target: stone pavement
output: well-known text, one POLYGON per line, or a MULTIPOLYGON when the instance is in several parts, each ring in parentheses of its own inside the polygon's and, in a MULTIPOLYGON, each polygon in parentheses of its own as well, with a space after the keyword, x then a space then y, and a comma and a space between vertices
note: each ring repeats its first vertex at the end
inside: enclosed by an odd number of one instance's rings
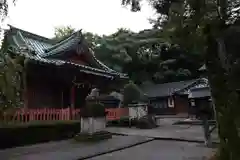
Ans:
POLYGON ((135 160, 133 159, 140 160, 208 160, 214 153, 215 149, 203 147, 203 146, 196 143, 179 142, 173 141, 167 141, 155 140, 157 141, 153 141, 124 150, 119 151, 91 158, 91 160, 135 160))
MULTIPOLYGON (((106 130, 112 133, 120 134, 124 135, 128 135, 143 136, 149 137, 157 139, 176 140, 182 141, 197 142, 204 142, 204 136, 202 126, 188 125, 170 125, 172 126, 167 125, 165 126, 161 126, 157 128, 153 129, 146 129, 128 128, 112 127, 108 127, 106 130)), ((212 140, 217 143, 219 142, 217 134, 217 130, 212 133, 212 140)))
POLYGON ((103 141, 96 143, 79 143, 75 142, 72 140, 67 140, 56 142, 52 142, 41 144, 34 145, 30 146, 20 147, 10 149, 0 150, 0 159, 5 160, 74 160, 88 158, 96 155, 100 155, 105 153, 122 149, 147 142, 151 141, 153 139, 140 136, 114 136, 112 137, 114 138, 103 141))

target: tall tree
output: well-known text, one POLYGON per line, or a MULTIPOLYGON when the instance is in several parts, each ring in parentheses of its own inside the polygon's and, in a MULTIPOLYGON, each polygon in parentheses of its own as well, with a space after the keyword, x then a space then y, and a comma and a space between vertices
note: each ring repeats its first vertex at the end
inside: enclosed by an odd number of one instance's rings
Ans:
POLYGON ((197 68, 199 68, 200 64, 198 60, 199 56, 189 52, 183 50, 177 46, 166 43, 165 38, 161 30, 156 29, 144 30, 137 33, 132 32, 126 29, 120 29, 112 35, 100 37, 98 41, 98 45, 95 49, 96 55, 99 59, 113 68, 127 73, 133 81, 137 84, 142 83, 146 81, 154 81, 155 83, 159 83, 173 81, 184 80, 196 77, 197 72, 197 68), (187 54, 180 54, 185 52, 187 54))
POLYGON ((16 55, 12 53, 16 51, 10 49, 10 47, 7 40, 8 32, 9 31, 4 30, 2 25, 4 20, 8 14, 9 3, 13 2, 14 5, 16 0, 2 0, 0 3, 0 17, 1 21, 0 30, 1 33, 4 33, 4 38, 1 45, 0 54, 0 107, 0 115, 1 117, 5 110, 11 109, 22 106, 22 101, 21 97, 22 90, 23 88, 21 84, 22 80, 21 81, 21 76, 24 72, 23 71, 23 66, 24 58, 20 56, 16 56, 16 55))
POLYGON ((7 39, 8 35, 8 31, 6 31, 5 34, 2 46, 1 45, 0 56, 0 118, 6 110, 14 110, 15 108, 22 107, 22 95, 24 87, 22 84, 25 82, 25 77, 21 76, 24 75, 24 58, 21 56, 17 56, 16 53, 17 51, 12 48, 10 50, 10 46, 8 43, 7 39))
MULTIPOLYGON (((240 96, 239 91, 240 85, 238 82, 240 77, 238 76, 240 71, 240 57, 237 53, 239 49, 240 41, 239 37, 240 33, 239 29, 240 13, 240 0, 181 0, 177 1, 171 0, 149 0, 150 3, 161 16, 155 23, 155 27, 163 28, 164 32, 170 34, 172 42, 178 44, 185 49, 197 51, 205 55, 205 60, 209 74, 208 75, 210 84, 217 117, 220 141, 220 158, 223 160, 236 160, 240 159, 240 154, 239 150, 240 146, 240 136, 239 132, 240 124, 240 107, 240 96)), ((140 1, 136 0, 123 0, 123 5, 131 5, 135 11, 140 10, 140 1)))
MULTIPOLYGON (((2 36, 4 32, 3 22, 8 14, 9 7, 9 3, 13 2, 11 3, 15 4, 16 0, 1 0, 0 3, 0 40, 2 40, 2 36)), ((3 42, 1 41, 0 41, 1 44, 3 42)))
MULTIPOLYGON (((161 31, 157 29, 144 30, 137 33, 133 32, 128 29, 123 28, 119 28, 116 32, 110 35, 106 36, 100 36, 93 34, 89 32, 83 32, 83 36, 84 36, 89 46, 95 51, 95 55, 102 61, 110 67, 121 72, 125 72, 129 74, 130 78, 137 84, 140 84, 146 81, 153 81, 157 83, 167 82, 172 81, 183 80, 196 77, 196 72, 200 65, 196 59, 199 59, 194 54, 186 52, 186 54, 179 54, 185 52, 185 51, 178 47, 173 45, 165 44, 165 38, 161 31)), ((59 37, 65 38, 71 34, 71 32, 66 32, 66 33, 62 31, 59 37)))
MULTIPOLYGON (((8 10, 10 1, 8 0, 1 0, 0 3, 0 16, 2 22, 8 14, 8 10)), ((16 0, 11 0, 15 5, 16 0)))

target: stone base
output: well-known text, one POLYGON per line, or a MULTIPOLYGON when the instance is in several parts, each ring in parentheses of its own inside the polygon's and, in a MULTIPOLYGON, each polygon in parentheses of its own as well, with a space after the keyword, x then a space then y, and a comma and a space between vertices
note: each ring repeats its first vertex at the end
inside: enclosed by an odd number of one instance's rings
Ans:
POLYGON ((102 131, 98 131, 100 132, 96 132, 92 134, 86 133, 80 133, 75 136, 74 139, 79 142, 95 142, 103 140, 112 138, 112 134, 110 132, 102 131))
POLYGON ((82 116, 81 121, 81 132, 86 133, 92 133, 104 131, 106 127, 106 118, 104 117, 91 117, 83 118, 82 116))

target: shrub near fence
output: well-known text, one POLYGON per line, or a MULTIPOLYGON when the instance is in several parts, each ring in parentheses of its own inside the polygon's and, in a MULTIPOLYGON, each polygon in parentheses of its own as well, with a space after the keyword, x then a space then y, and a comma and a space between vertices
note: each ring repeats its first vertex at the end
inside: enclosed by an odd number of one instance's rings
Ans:
POLYGON ((0 149, 10 148, 14 147, 19 146, 34 144, 44 142, 59 140, 71 138, 78 133, 79 133, 80 129, 80 122, 78 121, 51 121, 53 122, 36 123, 14 124, 8 125, 4 125, 0 126, 0 149))
MULTIPOLYGON (((5 113, 3 119, 5 123, 0 123, 0 149, 8 148, 30 144, 34 144, 37 143, 70 138, 79 133, 80 129, 80 121, 75 119, 79 118, 80 109, 76 109, 72 110, 72 117, 70 117, 70 108, 64 109, 21 109, 14 112, 5 113)), ((107 113, 106 118, 109 121, 122 119, 120 118, 124 117, 128 117, 128 108, 112 108, 110 109, 106 109, 107 113)))

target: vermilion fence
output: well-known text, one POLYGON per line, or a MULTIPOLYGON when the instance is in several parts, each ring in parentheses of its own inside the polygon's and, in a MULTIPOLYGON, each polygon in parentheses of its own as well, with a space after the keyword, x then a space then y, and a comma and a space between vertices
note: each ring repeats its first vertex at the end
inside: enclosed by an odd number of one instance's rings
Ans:
POLYGON ((80 113, 80 109, 72 109, 72 114, 69 113, 71 112, 70 108, 61 109, 57 109, 47 108, 45 109, 20 109, 16 111, 14 112, 16 113, 11 113, 5 112, 4 116, 3 118, 5 122, 21 122, 23 123, 31 121, 45 121, 62 120, 72 120, 76 119, 78 114, 80 113), (70 116, 71 115, 73 116, 70 116))
POLYGON ((108 113, 106 117, 106 119, 110 121, 113 120, 119 120, 121 118, 128 117, 129 115, 129 109, 127 108, 108 108, 110 109, 106 109, 106 110, 108 113))
MULTIPOLYGON (((79 119, 79 117, 80 109, 73 109, 71 110, 70 108, 60 109, 52 109, 47 108, 45 109, 20 109, 14 112, 5 112, 3 116, 3 121, 6 122, 17 122, 26 123, 32 121, 52 121, 57 120, 55 121, 74 120, 79 119), (72 113, 72 114, 69 113, 73 112, 72 113)), ((118 120, 122 117, 124 117, 128 116, 128 108, 109 108, 111 109, 106 109, 107 112, 106 119, 110 121, 113 120, 118 120)))

